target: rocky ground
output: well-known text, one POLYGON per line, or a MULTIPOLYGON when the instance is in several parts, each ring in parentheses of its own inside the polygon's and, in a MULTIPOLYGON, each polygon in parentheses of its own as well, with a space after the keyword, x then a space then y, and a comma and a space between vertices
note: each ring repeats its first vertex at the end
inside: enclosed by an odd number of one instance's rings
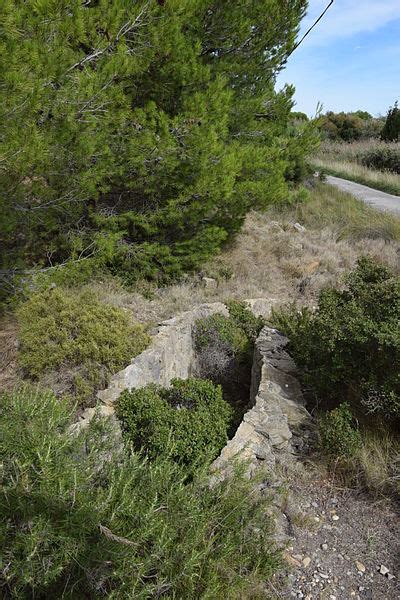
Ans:
POLYGON ((281 533, 287 536, 285 556, 288 567, 287 580, 278 582, 273 592, 276 598, 296 598, 308 600, 395 600, 400 599, 399 563, 400 553, 400 521, 395 506, 388 501, 375 501, 352 490, 336 487, 333 480, 310 469, 301 467, 302 475, 300 471, 289 477, 289 492, 282 513, 279 526, 281 533))

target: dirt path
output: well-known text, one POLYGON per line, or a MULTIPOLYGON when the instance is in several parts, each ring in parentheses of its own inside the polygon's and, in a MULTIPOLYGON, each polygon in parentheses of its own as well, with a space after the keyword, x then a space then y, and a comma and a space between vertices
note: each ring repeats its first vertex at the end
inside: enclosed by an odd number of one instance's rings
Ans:
POLYGON ((328 478, 314 476, 309 481, 299 478, 290 485, 293 502, 287 513, 290 524, 291 541, 286 555, 291 571, 288 576, 287 586, 279 598, 297 598, 308 600, 400 600, 399 565, 399 519, 392 505, 387 501, 375 502, 352 491, 336 487, 328 478))
POLYGON ((348 193, 370 205, 374 208, 381 211, 388 211, 397 215, 400 215, 400 197, 383 192, 342 178, 331 176, 327 176, 327 182, 343 191, 348 193))

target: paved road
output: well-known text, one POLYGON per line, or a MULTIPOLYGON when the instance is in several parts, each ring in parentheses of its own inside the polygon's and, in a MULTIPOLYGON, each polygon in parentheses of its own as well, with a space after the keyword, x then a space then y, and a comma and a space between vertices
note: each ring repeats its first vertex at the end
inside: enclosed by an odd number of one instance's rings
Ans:
POLYGON ((370 205, 374 208, 381 211, 388 211, 398 215, 400 215, 400 196, 392 195, 357 183, 333 176, 327 176, 327 181, 328 183, 337 187, 343 191, 349 193, 370 205))

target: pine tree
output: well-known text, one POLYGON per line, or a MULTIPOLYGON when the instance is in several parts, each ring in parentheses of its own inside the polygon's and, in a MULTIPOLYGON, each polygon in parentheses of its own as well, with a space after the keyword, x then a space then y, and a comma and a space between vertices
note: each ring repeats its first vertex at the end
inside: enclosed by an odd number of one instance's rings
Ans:
POLYGON ((389 108, 384 126, 381 133, 381 139, 388 141, 398 141, 400 136, 400 110, 398 106, 398 102, 396 101, 393 107, 389 108))
POLYGON ((123 274, 128 281, 143 277, 165 280, 190 270, 215 252, 240 227, 247 211, 286 197, 285 175, 290 158, 290 145, 286 136, 293 91, 289 86, 279 93, 274 92, 275 79, 293 45, 306 5, 306 0, 219 1, 199 0, 136 1, 120 0, 4 0, 0 9, 0 67, 3 81, 0 90, 2 129, 0 136, 0 209, 4 232, 1 240, 8 256, 2 263, 47 265, 90 255, 94 263, 123 274))

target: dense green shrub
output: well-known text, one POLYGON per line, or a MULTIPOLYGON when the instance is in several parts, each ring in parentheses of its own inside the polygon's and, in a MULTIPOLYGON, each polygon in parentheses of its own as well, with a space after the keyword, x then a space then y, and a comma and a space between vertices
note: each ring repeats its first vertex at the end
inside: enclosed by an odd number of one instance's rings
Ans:
POLYGON ((327 454, 335 457, 348 458, 354 456, 361 446, 361 437, 360 433, 354 424, 354 419, 348 403, 343 403, 336 408, 328 412, 320 419, 319 426, 320 443, 323 449, 327 454))
POLYGON ((381 133, 381 138, 386 141, 398 141, 400 137, 400 110, 398 106, 398 102, 396 101, 393 107, 390 107, 387 114, 385 123, 381 133))
POLYGON ((291 352, 298 365, 302 369, 305 383, 311 387, 319 398, 339 402, 348 397, 356 409, 362 407, 364 413, 380 413, 387 418, 400 417, 400 279, 383 266, 367 258, 359 259, 357 267, 347 278, 347 286, 345 290, 327 289, 321 292, 316 312, 307 309, 297 311, 293 309, 274 314, 274 322, 289 338, 291 352))
POLYGON ((126 439, 130 441, 135 449, 143 451, 152 459, 164 454, 175 461, 187 465, 197 465, 216 457, 227 440, 227 432, 232 415, 229 405, 223 400, 221 388, 210 381, 190 378, 186 380, 173 379, 170 388, 164 388, 151 384, 143 388, 122 392, 116 406, 116 413, 121 423, 126 439))
POLYGON ((375 118, 365 111, 359 111, 347 113, 344 112, 336 113, 329 111, 324 115, 319 118, 318 126, 321 132, 323 138, 328 139, 347 142, 351 142, 363 139, 379 138, 382 128, 383 123, 382 118, 375 118))
POLYGON ((141 325, 132 324, 129 314, 121 309, 97 301, 92 293, 85 291, 64 290, 56 288, 34 294, 16 310, 16 315, 19 329, 18 334, 20 344, 19 355, 19 363, 25 375, 33 379, 37 379, 53 371, 64 371, 65 378, 72 377, 71 390, 79 402, 84 402, 92 395, 95 388, 106 383, 109 374, 122 368, 135 356, 144 350, 149 341, 149 337, 141 325))
POLYGON ((215 344, 218 340, 234 355, 238 358, 246 356, 256 339, 265 323, 263 317, 256 317, 246 304, 245 302, 233 300, 226 303, 229 311, 229 316, 218 313, 197 321, 195 325, 194 337, 196 346, 198 351, 215 344))
POLYGON ((367 167, 383 171, 391 171, 400 175, 400 147, 396 148, 392 146, 389 146, 385 148, 377 148, 361 153, 358 159, 361 164, 367 167))
POLYGON ((250 342, 254 343, 265 323, 265 319, 260 316, 255 316, 246 303, 241 301, 232 300, 227 302, 226 304, 229 310, 229 319, 244 331, 250 342))
POLYGON ((308 126, 303 128, 302 143, 291 134, 287 144, 288 124, 294 89, 287 85, 280 93, 274 90, 275 78, 293 48, 307 1, 283 2, 276 0, 225 0, 215 3, 199 0, 85 2, 5 0, 1 8, 2 35, 0 45, 1 72, 0 107, 3 128, 0 138, 0 219, 3 224, 1 269, 11 274, 31 264, 49 268, 73 260, 77 270, 108 270, 131 282, 143 278, 167 281, 201 264, 239 229, 249 208, 260 207, 285 199, 288 189, 284 178, 294 150, 297 163, 307 144, 308 126))
POLYGON ((255 598, 276 569, 278 561, 271 542, 269 522, 262 505, 251 492, 251 484, 238 476, 211 489, 201 473, 188 482, 186 468, 164 458, 149 461, 123 450, 114 432, 106 422, 94 419, 88 429, 73 437, 67 429, 70 418, 66 406, 51 394, 26 388, 1 397, 1 518, 2 558, 0 580, 2 598, 29 599, 96 599, 100 598, 145 600, 158 597, 179 598, 186 600, 197 598, 255 598))

